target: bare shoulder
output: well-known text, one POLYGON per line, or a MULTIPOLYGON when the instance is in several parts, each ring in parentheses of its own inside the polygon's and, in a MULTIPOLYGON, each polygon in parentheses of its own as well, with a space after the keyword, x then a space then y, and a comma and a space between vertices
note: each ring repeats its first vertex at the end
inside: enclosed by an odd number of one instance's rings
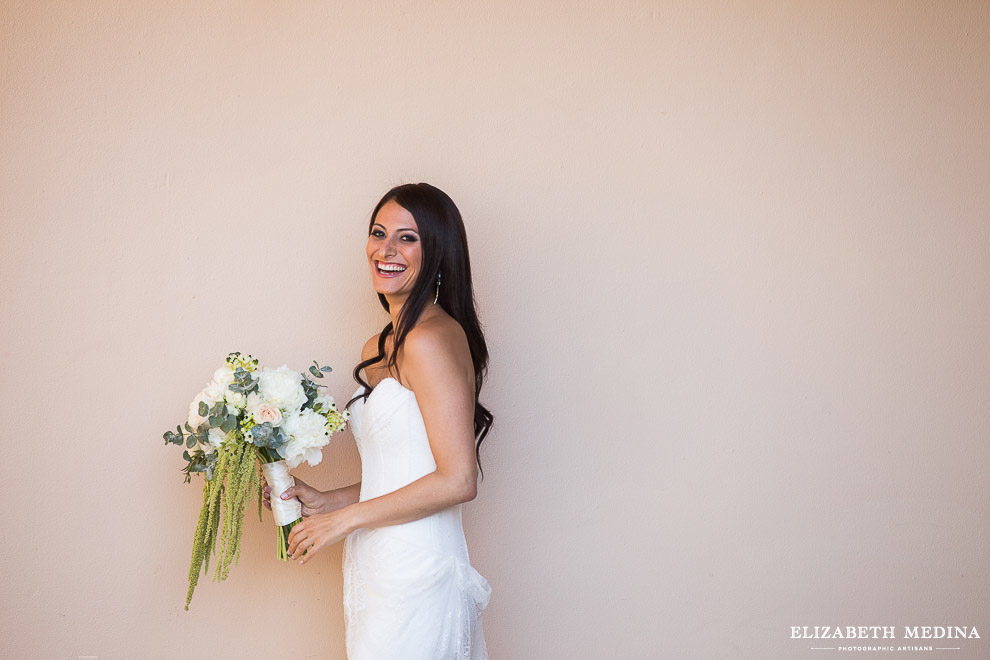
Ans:
POLYGON ((378 354, 378 342, 380 333, 376 333, 367 340, 362 349, 361 359, 362 361, 370 359, 378 354))
MULTIPOLYGON (((390 374, 386 372, 384 360, 380 360, 364 368, 365 376, 372 388, 385 377, 390 374)), ((362 349, 362 362, 372 359, 378 355, 378 345, 380 332, 369 338, 362 349)))
POLYGON ((422 321, 409 331, 405 339, 402 352, 403 363, 402 368, 407 374, 411 385, 438 377, 443 380, 454 379, 470 383, 474 381, 473 363, 466 335, 461 325, 447 314, 439 314, 422 321))

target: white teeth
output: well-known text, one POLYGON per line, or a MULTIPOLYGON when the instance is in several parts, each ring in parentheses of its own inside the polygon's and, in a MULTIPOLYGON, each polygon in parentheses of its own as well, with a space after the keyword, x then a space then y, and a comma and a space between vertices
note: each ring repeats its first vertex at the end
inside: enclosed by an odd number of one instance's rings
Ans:
POLYGON ((379 263, 377 267, 379 270, 389 272, 400 272, 405 270, 406 266, 386 264, 379 263))

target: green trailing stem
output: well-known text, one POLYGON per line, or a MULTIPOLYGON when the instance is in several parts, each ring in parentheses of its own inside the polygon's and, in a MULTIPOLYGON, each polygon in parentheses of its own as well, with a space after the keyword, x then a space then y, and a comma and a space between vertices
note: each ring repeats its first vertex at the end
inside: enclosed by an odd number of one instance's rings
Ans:
POLYGON ((204 499, 196 529, 194 536, 193 548, 190 569, 188 578, 189 584, 185 606, 184 610, 188 610, 200 573, 200 569, 203 562, 203 558, 201 554, 203 547, 202 541, 204 537, 209 515, 209 507, 210 485, 208 481, 204 485, 204 499))
POLYGON ((257 494, 258 514, 259 522, 263 522, 263 490, 264 486, 263 479, 259 473, 260 469, 260 466, 255 472, 255 477, 257 480, 257 494))
POLYGON ((258 458, 257 448, 246 442, 228 442, 217 449, 218 456, 211 480, 204 482, 204 498, 194 538, 189 574, 189 585, 185 609, 188 609, 200 576, 208 573, 211 555, 217 556, 213 577, 214 581, 226 580, 231 566, 239 561, 241 540, 243 532, 243 514, 258 482, 256 471, 258 458))

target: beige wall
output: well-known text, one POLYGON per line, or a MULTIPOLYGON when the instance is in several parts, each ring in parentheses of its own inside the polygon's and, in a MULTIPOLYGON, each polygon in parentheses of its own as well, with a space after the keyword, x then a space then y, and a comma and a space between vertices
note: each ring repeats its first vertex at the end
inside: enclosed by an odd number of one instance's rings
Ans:
MULTIPOLYGON (((271 522, 249 521, 240 563, 225 584, 202 583, 189 613, 182 611, 188 555, 201 489, 181 483, 179 450, 160 441, 228 350, 250 351, 272 366, 329 362, 338 398, 354 391, 349 375, 364 339, 385 323, 363 266, 364 228, 373 203, 392 184, 426 179, 450 192, 465 214, 492 365, 484 397, 497 419, 483 456, 488 477, 464 515, 473 561, 495 590, 484 620, 492 658, 832 658, 789 636, 794 625, 929 625, 973 626, 990 639, 988 428, 990 416, 990 197, 990 6, 985 2, 443 2, 7 2, 0 3, 0 330, 3 463, 1 656, 21 658, 343 657, 340 547, 303 568, 274 562, 271 522)), ((352 438, 347 435, 302 475, 328 488, 352 482, 360 473, 352 438)), ((952 658, 987 657, 990 641, 962 640, 952 658)))

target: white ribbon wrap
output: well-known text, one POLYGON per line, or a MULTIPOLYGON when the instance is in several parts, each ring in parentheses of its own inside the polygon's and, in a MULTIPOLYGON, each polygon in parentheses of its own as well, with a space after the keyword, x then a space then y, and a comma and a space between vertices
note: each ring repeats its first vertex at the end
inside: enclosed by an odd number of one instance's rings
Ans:
POLYGON ((294 522, 301 517, 301 504, 297 498, 293 497, 287 500, 282 500, 280 496, 287 489, 295 485, 294 479, 289 473, 285 460, 272 463, 262 463, 263 474, 271 490, 270 496, 273 515, 276 525, 281 526, 294 522))

